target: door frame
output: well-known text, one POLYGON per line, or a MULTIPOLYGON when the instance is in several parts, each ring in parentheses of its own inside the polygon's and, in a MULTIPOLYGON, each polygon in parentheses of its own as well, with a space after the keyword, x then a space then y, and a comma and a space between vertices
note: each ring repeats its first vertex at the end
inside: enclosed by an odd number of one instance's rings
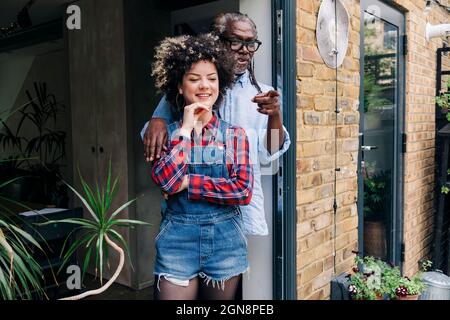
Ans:
MULTIPOLYGON (((397 79, 398 87, 396 95, 397 103, 396 121, 394 150, 395 162, 394 167, 395 191, 393 195, 394 209, 393 219, 392 219, 390 247, 388 249, 388 258, 396 265, 401 266, 404 259, 403 228, 404 179, 404 154, 406 150, 405 115, 405 65, 406 45, 405 22, 405 12, 397 6, 393 6, 382 1, 378 0, 361 0, 360 5, 360 102, 364 100, 364 89, 363 85, 364 73, 364 12, 371 4, 380 7, 378 18, 398 27, 398 58, 397 79)), ((363 210, 363 181, 361 171, 361 152, 358 152, 358 246, 359 254, 362 255, 364 251, 363 244, 364 219, 363 210)), ((363 103, 360 103, 360 133, 359 150, 361 150, 362 142, 361 135, 364 131, 364 114, 363 103)))
POLYGON ((279 163, 279 170, 273 178, 273 298, 277 300, 297 300, 297 287, 296 252, 297 248, 296 225, 297 221, 296 212, 296 117, 291 115, 296 115, 296 2, 289 0, 272 0, 272 55, 273 59, 272 70, 273 87, 282 92, 283 123, 289 133, 291 140, 290 148, 284 155, 279 163))

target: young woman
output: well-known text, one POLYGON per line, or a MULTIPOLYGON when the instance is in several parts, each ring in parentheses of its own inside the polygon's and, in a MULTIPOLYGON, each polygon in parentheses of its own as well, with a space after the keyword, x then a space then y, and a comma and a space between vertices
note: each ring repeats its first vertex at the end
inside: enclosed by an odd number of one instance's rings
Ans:
POLYGON ((153 72, 156 77, 156 86, 163 92, 173 108, 182 114, 181 121, 169 125, 168 130, 169 137, 167 154, 154 163, 151 177, 168 197, 167 204, 156 240, 155 283, 155 299, 233 299, 241 276, 248 268, 247 253, 247 241, 242 230, 242 217, 238 205, 246 205, 251 201, 253 184, 253 169, 250 163, 248 141, 244 130, 233 126, 219 119, 214 112, 225 90, 234 81, 233 59, 229 59, 216 36, 206 34, 197 37, 187 36, 166 39, 157 47, 153 72))

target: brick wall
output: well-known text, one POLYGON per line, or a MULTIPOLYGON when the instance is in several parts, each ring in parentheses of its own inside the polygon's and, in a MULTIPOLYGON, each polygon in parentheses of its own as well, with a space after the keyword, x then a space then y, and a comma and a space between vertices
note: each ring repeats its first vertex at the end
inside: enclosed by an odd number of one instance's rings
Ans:
MULTIPOLYGON (((350 270, 358 243, 357 188, 357 170, 359 115, 359 102, 360 6, 358 0, 344 0, 343 2, 349 13, 350 19, 349 45, 344 62, 338 73, 338 94, 339 108, 337 136, 338 166, 343 169, 338 175, 337 191, 336 242, 333 241, 334 141, 335 134, 334 121, 335 71, 324 64, 318 52, 315 34, 316 23, 320 0, 309 1, 297 0, 297 205, 297 299, 328 299, 330 292, 330 281, 334 272, 334 258, 336 262, 336 274, 350 270), (336 249, 336 258, 332 257, 334 245, 336 249)), ((435 107, 432 99, 435 93, 436 48, 442 46, 442 40, 436 38, 427 44, 425 37, 425 26, 427 21, 433 24, 449 22, 449 14, 435 5, 426 17, 423 12, 425 0, 397 0, 397 4, 406 9, 406 29, 408 36, 408 54, 406 58, 406 102, 405 129, 408 134, 407 151, 405 157, 404 188, 404 236, 406 247, 404 271, 408 276, 417 272, 417 261, 423 257, 429 257, 433 232, 434 170, 435 107)))
POLYGON ((334 225, 333 202, 334 183, 335 115, 335 70, 327 67, 323 62, 318 52, 315 34, 316 24, 320 1, 298 1, 297 6, 297 138, 297 216, 298 220, 297 231, 297 273, 298 299, 327 299, 330 293, 330 283, 334 270, 334 258, 336 262, 336 274, 347 271, 353 263, 353 250, 357 250, 357 172, 359 112, 359 85, 360 81, 359 70, 359 6, 351 1, 343 1, 350 14, 349 46, 343 63, 338 72, 338 104, 341 111, 337 119, 337 136, 338 166, 343 169, 337 175, 337 201, 338 209, 336 217, 336 242, 333 241, 334 225), (335 246, 336 256, 332 257, 335 246))
POLYGON ((405 156, 404 191, 405 202, 404 209, 404 226, 405 260, 403 270, 406 275, 412 275, 418 271, 418 260, 425 257, 431 258, 434 222, 435 180, 435 106, 433 100, 435 94, 436 64, 436 49, 442 46, 442 39, 435 38, 428 42, 425 37, 426 23, 437 24, 450 22, 450 15, 434 4, 428 15, 424 15, 425 1, 421 0, 398 0, 397 3, 409 11, 406 14, 406 30, 408 37, 408 54, 406 58, 406 113, 405 130, 408 136, 407 143, 407 152, 405 156))

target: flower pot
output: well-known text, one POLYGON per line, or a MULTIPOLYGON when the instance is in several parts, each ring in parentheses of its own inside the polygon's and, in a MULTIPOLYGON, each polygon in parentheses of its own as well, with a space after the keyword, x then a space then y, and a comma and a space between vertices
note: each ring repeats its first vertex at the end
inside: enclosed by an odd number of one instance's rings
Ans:
POLYGON ((419 296, 420 295, 408 295, 401 297, 397 297, 397 300, 418 300, 419 296))
MULTIPOLYGON (((372 300, 384 300, 384 297, 380 294, 376 294, 376 295, 375 299, 372 300)), ((351 301, 352 300, 368 300, 370 299, 358 298, 352 297, 350 294, 351 301)))
POLYGON ((380 221, 369 221, 365 220, 364 223, 364 251, 366 255, 375 256, 373 257, 379 258, 383 260, 386 259, 387 246, 386 239, 386 229, 384 223, 380 221))

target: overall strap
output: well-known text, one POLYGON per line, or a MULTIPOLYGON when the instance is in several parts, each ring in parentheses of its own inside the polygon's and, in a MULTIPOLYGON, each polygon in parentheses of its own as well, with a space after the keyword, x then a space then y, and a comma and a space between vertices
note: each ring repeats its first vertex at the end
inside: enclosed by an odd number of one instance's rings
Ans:
POLYGON ((216 138, 216 142, 221 143, 224 145, 226 145, 227 139, 227 135, 231 134, 232 132, 231 128, 233 127, 229 124, 229 123, 222 120, 223 119, 218 118, 219 122, 219 124, 218 133, 216 138))
MULTIPOLYGON (((232 129, 232 125, 225 121, 221 119, 219 119, 219 126, 218 130, 221 132, 217 136, 216 141, 217 143, 221 143, 224 147, 223 158, 223 163, 226 164, 232 164, 234 161, 234 145, 228 145, 226 144, 230 141, 229 136, 235 133, 232 129)), ((226 171, 229 176, 229 174, 228 167, 226 171)))

